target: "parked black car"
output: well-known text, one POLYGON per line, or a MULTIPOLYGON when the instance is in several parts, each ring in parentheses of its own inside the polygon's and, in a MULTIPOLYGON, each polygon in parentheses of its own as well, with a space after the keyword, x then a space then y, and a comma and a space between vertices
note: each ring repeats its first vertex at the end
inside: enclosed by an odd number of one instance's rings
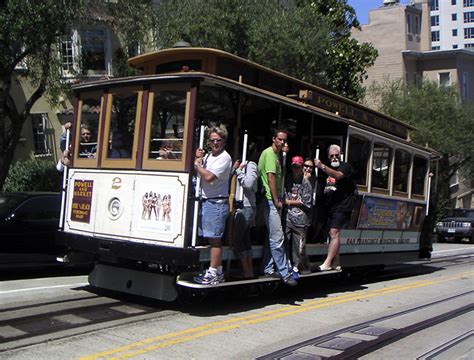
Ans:
POLYGON ((470 243, 474 243, 474 208, 469 209, 455 209, 450 212, 447 217, 443 218, 436 226, 436 231, 438 235, 438 242, 442 242, 449 238, 456 240, 460 240, 463 238, 467 238, 470 243))
POLYGON ((62 250, 56 241, 60 214, 61 198, 61 193, 31 192, 23 193, 0 193, 0 268, 20 267, 27 267, 36 264, 56 263, 56 257, 62 250))

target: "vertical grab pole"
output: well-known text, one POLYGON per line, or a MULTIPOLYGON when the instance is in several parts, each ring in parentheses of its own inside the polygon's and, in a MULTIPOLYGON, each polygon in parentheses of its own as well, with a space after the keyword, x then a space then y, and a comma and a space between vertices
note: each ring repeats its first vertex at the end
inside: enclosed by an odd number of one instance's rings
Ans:
POLYGON ((283 174, 281 187, 280 191, 280 195, 283 199, 285 186, 286 168, 287 158, 287 154, 286 152, 282 152, 282 170, 283 174))
MULTIPOLYGON (((59 229, 63 229, 64 223, 64 219, 66 195, 66 191, 68 172, 68 167, 64 164, 63 177, 62 187, 61 200, 61 209, 59 223, 59 229)), ((65 150, 69 151, 70 135, 70 128, 66 129, 66 139, 65 150)), ((62 153, 61 156, 62 158, 62 153)))
MULTIPOLYGON (((192 247, 196 247, 197 237, 198 215, 201 190, 201 180, 200 176, 196 175, 195 195, 194 212, 193 216, 192 245, 191 243, 192 247)), ((200 129, 199 142, 199 148, 203 149, 204 143, 204 138, 205 126, 201 125, 200 129)))
POLYGON ((427 194, 426 210, 426 214, 424 215, 428 216, 429 214, 430 196, 431 183, 432 173, 429 172, 428 177, 427 194))
MULTIPOLYGON (((245 164, 246 162, 247 151, 248 141, 248 135, 247 131, 245 131, 243 141, 242 157, 241 164, 245 164)), ((238 201, 243 201, 243 187, 237 182, 237 186, 239 187, 238 196, 238 201)))
MULTIPOLYGON (((316 166, 314 167, 315 171, 315 182, 314 184, 313 191, 312 201, 313 207, 316 203, 316 195, 318 183, 318 170, 319 170, 316 166)), ((314 160, 315 160, 319 159, 319 148, 317 145, 315 152, 315 156, 314 160)), ((314 161, 313 162, 314 164, 314 161)))
MULTIPOLYGON (((285 181, 286 175, 286 168, 287 154, 286 152, 282 152, 282 173, 283 175, 281 181, 280 197, 281 199, 285 198, 285 185, 286 179, 285 181)), ((280 217, 281 217, 283 213, 283 209, 279 209, 281 210, 278 210, 280 217)))

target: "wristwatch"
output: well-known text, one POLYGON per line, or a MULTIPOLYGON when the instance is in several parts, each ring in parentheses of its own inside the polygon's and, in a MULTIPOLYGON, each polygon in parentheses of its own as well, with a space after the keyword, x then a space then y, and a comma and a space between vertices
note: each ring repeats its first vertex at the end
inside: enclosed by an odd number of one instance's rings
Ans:
POLYGON ((325 171, 326 169, 326 165, 322 165, 321 169, 323 170, 321 171, 325 171))

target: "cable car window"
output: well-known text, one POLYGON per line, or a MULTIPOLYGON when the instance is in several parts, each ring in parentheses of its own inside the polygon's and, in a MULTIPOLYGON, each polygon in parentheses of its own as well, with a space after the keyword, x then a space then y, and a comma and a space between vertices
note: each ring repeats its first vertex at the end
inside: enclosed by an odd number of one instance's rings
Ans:
POLYGON ((372 179, 372 187, 383 189, 388 189, 389 183, 389 178, 391 162, 392 154, 392 149, 384 144, 378 143, 374 143, 373 152, 372 179))
POLYGON ((428 169, 428 163, 426 159, 420 157, 415 155, 413 161, 413 165, 412 188, 412 194, 417 195, 424 195, 424 187, 427 169, 428 169))
POLYGON ((358 185, 367 186, 367 172, 368 164, 370 156, 370 152, 371 142, 363 137, 355 135, 351 135, 349 139, 349 148, 348 161, 352 166, 354 170, 354 179, 358 185))
POLYGON ((182 156, 183 141, 186 101, 186 91, 168 90, 166 91, 157 91, 154 93, 153 102, 151 132, 150 133, 148 158, 160 160, 180 160, 182 156))
MULTIPOLYGON (((218 126, 223 125, 227 126, 233 122, 236 115, 234 111, 237 101, 236 92, 215 87, 205 86, 201 86, 198 97, 199 99, 196 110, 196 115, 202 122, 212 126, 218 126)), ((228 132, 233 129, 227 128, 228 132)))
POLYGON ((411 156, 408 152, 403 150, 397 149, 395 152, 395 159, 393 185, 393 191, 408 193, 408 180, 411 161, 411 156))
POLYGON ((79 143, 78 158, 95 158, 97 151, 97 141, 99 121, 101 110, 101 94, 85 94, 82 98, 82 104, 80 117, 79 143))
POLYGON ((133 151, 133 143, 135 128, 138 94, 135 92, 121 92, 119 93, 113 93, 111 113, 110 116, 110 127, 106 139, 108 139, 107 154, 107 158, 114 159, 120 158, 131 159, 133 151))

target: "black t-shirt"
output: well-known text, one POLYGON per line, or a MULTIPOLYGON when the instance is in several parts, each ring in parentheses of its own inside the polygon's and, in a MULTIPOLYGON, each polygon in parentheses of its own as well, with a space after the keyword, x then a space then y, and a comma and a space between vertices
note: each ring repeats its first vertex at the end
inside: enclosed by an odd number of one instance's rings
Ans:
POLYGON ((353 200, 355 188, 353 177, 353 170, 351 165, 345 162, 341 162, 339 167, 333 169, 341 172, 345 175, 342 179, 338 180, 329 176, 325 175, 325 188, 324 186, 325 203, 328 208, 329 212, 351 212, 353 208, 353 200))

